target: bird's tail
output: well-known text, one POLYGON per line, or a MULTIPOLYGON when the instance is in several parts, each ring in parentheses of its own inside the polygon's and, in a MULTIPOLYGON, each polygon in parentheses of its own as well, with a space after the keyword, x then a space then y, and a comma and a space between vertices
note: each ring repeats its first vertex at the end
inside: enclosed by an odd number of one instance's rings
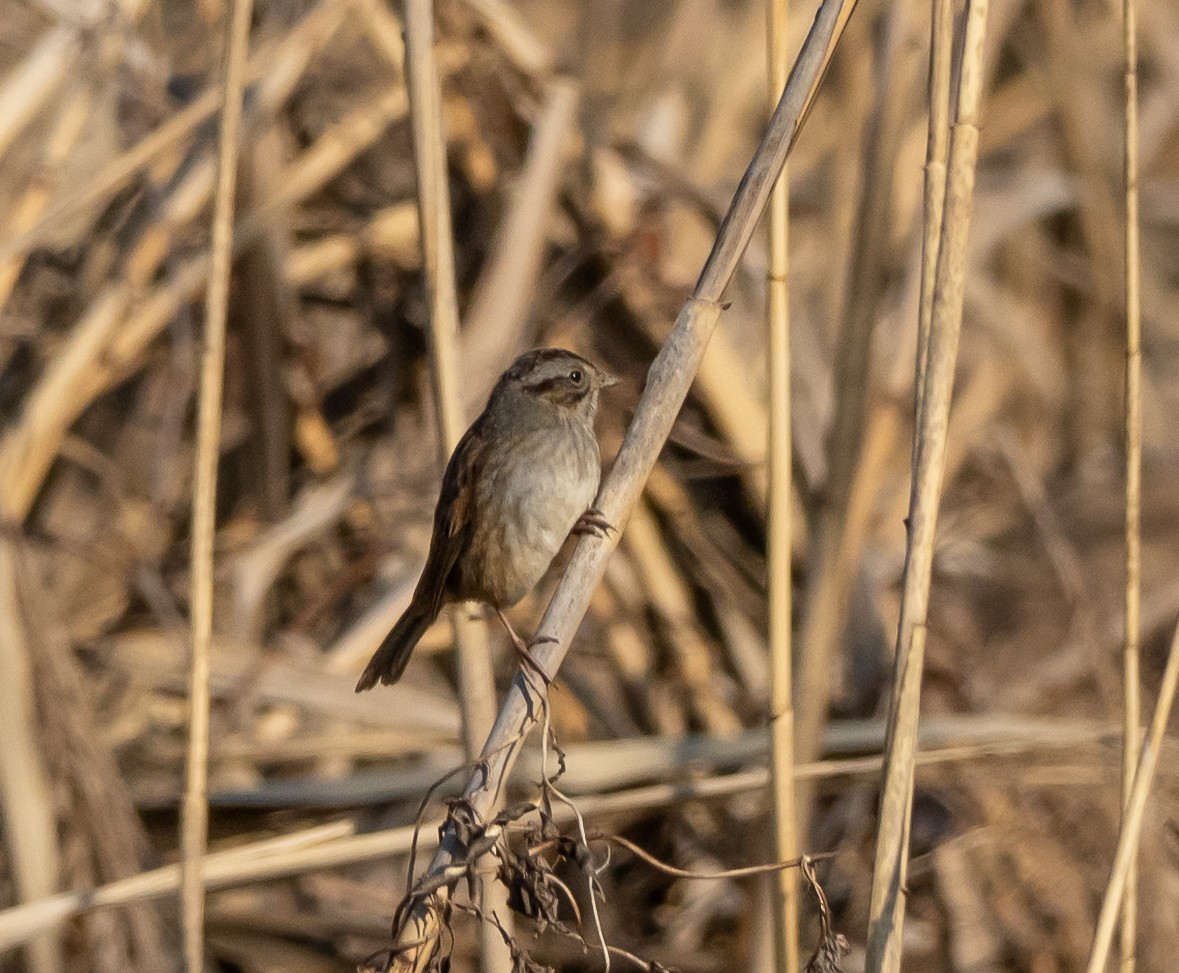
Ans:
POLYGON ((357 693, 370 689, 379 682, 390 686, 399 680, 407 665, 413 650, 425 632, 437 616, 437 611, 431 612, 429 606, 418 605, 415 599, 376 650, 354 688, 357 693))

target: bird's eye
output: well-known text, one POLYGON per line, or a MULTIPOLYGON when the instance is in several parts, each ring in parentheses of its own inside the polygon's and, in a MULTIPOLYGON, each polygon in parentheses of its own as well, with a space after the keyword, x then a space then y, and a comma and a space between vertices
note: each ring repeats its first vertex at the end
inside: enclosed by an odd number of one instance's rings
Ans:
POLYGON ((578 369, 573 369, 568 375, 569 380, 576 385, 581 383, 584 376, 582 371, 578 369))

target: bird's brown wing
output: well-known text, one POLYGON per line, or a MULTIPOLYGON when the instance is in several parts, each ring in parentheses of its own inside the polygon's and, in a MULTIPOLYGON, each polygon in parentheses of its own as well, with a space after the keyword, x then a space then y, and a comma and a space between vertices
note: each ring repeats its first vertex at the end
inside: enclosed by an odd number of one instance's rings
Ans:
POLYGON ((475 487, 486 452, 482 418, 476 422, 458 444, 447 465, 435 513, 432 537, 425 567, 407 609, 376 650, 357 683, 356 692, 362 692, 380 683, 393 684, 399 680, 418 641, 437 617, 448 592, 457 595, 451 575, 470 542, 475 514, 475 487))
POLYGON ((435 511, 433 529, 427 561, 415 591, 414 602, 421 600, 429 606, 432 616, 437 616, 447 592, 447 582, 457 562, 469 543, 474 520, 475 484, 481 470, 486 450, 486 438, 482 432, 483 421, 481 416, 466 432, 455 449, 445 469, 438 501, 435 511))

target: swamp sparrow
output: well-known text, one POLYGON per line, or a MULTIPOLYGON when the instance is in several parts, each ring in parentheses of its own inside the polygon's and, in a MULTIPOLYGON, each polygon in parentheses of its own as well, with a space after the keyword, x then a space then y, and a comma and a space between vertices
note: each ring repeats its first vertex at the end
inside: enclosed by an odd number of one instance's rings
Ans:
POLYGON ((444 471, 426 564, 407 609, 373 655, 355 687, 358 693, 380 683, 393 684, 401 677, 414 647, 448 601, 478 600, 494 607, 520 653, 530 659, 527 648, 508 623, 502 610, 515 604, 539 581, 569 533, 600 533, 610 527, 591 506, 599 486, 601 458, 593 427, 600 391, 618 381, 579 355, 559 349, 539 349, 522 354, 499 379, 484 410, 461 439, 444 471))

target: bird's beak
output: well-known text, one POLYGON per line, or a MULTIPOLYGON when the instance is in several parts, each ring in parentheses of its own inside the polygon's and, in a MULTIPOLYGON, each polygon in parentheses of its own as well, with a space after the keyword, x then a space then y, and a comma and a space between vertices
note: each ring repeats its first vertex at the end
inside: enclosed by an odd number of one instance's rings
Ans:
POLYGON ((618 377, 608 373, 602 373, 598 380, 598 389, 605 389, 617 385, 622 380, 618 377))

